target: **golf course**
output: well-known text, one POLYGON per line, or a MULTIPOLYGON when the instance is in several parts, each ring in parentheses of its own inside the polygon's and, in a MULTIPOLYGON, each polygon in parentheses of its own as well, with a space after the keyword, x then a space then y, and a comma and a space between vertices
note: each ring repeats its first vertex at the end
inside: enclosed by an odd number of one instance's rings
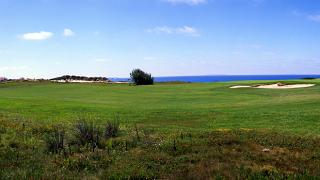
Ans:
POLYGON ((316 84, 312 87, 292 89, 270 89, 248 88, 231 89, 232 86, 243 86, 261 84, 272 84, 280 81, 249 81, 211 83, 184 83, 178 82, 158 83, 148 86, 138 86, 122 84, 90 83, 92 84, 39 82, 14 82, 0 84, 0 177, 7 179, 66 179, 70 178, 101 179, 206 179, 214 178, 229 179, 310 178, 320 177, 320 79, 300 80, 281 81, 286 84, 316 84), (97 137, 108 132, 107 124, 117 130, 110 136, 101 136, 94 144, 93 140, 78 142, 77 129, 81 125, 97 137), (58 146, 52 145, 58 141, 58 146))

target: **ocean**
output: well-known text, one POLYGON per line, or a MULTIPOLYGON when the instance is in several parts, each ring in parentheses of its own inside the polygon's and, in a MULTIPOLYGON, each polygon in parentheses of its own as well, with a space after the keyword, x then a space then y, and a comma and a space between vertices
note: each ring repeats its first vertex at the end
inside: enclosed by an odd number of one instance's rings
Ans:
MULTIPOLYGON (((154 77, 156 83, 157 82, 170 82, 174 81, 191 82, 224 82, 233 81, 254 80, 291 80, 295 79, 312 78, 320 78, 320 75, 209 75, 207 76, 178 76, 158 77, 154 77)), ((109 78, 110 80, 115 81, 129 81, 129 78, 109 78)))

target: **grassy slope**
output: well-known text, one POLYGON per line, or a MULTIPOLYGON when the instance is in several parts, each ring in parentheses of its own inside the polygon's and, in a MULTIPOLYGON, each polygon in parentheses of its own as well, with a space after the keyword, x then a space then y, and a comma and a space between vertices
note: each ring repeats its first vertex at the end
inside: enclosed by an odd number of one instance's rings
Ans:
POLYGON ((123 124, 129 124, 137 123, 163 132, 181 130, 204 131, 210 131, 214 129, 223 129, 227 128, 236 129, 240 128, 269 129, 279 131, 286 131, 301 134, 311 134, 318 135, 320 131, 320 80, 297 81, 303 83, 318 83, 316 87, 301 89, 279 90, 257 89, 229 89, 230 85, 263 83, 260 81, 256 81, 224 83, 162 84, 151 86, 106 85, 70 84, 13 84, 5 85, 0 83, 0 114, 7 116, 17 116, 41 122, 61 122, 65 123, 74 121, 78 116, 87 115, 99 118, 101 122, 119 116, 123 124))

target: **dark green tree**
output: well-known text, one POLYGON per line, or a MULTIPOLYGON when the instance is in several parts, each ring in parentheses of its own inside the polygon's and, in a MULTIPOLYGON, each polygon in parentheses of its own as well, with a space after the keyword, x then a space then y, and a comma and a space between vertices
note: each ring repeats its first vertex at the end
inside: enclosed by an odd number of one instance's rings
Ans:
POLYGON ((154 82, 154 78, 151 76, 152 75, 145 72, 140 69, 135 69, 130 73, 131 81, 136 85, 152 85, 154 82))

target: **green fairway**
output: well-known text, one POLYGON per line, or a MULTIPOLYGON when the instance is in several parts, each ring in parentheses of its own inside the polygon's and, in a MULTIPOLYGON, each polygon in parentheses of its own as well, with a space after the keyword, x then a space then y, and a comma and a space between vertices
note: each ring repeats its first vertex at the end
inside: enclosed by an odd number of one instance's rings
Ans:
POLYGON ((14 117, 44 123, 68 123, 73 122, 80 116, 90 116, 95 118, 99 124, 118 116, 123 125, 139 124, 145 127, 149 127, 161 132, 185 130, 194 131, 211 131, 217 129, 266 129, 301 134, 307 134, 320 135, 320 80, 300 80, 298 81, 286 81, 286 83, 314 83, 318 85, 310 88, 277 90, 273 89, 229 89, 233 85, 266 83, 262 81, 252 81, 221 83, 159 84, 152 86, 137 86, 106 84, 66 84, 44 83, 16 83, 0 84, 0 115, 7 117, 14 117))

